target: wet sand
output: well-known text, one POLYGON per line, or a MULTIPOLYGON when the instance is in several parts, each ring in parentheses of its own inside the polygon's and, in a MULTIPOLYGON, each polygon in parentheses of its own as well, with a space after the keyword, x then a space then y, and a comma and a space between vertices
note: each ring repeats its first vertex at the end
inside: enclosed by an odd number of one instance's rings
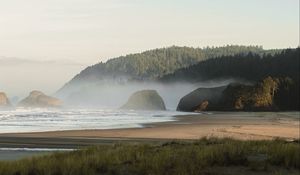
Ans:
POLYGON ((231 138, 245 140, 266 140, 278 138, 289 140, 300 139, 300 121, 299 112, 282 112, 278 113, 270 112, 248 112, 214 112, 212 113, 206 113, 197 115, 177 116, 177 121, 160 123, 148 124, 143 128, 119 129, 97 130, 83 130, 61 131, 26 133, 18 133, 0 134, 0 147, 33 147, 74 148, 92 145, 103 144, 109 144, 119 142, 160 142, 170 140, 193 140, 205 137, 231 138))

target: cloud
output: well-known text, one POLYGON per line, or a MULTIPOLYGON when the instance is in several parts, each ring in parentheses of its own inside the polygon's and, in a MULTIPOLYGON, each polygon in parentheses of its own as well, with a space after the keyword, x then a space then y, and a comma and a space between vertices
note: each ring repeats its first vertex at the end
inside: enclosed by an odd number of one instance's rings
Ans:
POLYGON ((27 59, 14 57, 10 57, 0 56, 0 67, 3 66, 11 66, 28 65, 55 65, 72 66, 81 66, 85 65, 85 64, 74 61, 68 60, 41 60, 27 59))

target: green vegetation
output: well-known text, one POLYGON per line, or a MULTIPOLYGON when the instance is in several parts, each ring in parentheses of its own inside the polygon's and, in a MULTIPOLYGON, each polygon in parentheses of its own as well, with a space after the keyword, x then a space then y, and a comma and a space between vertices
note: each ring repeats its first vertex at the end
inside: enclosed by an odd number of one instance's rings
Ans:
POLYGON ((180 69, 170 74, 165 76, 160 79, 163 82, 172 82, 176 81, 193 82, 198 82, 206 80, 223 79, 232 78, 246 80, 256 82, 268 76, 277 77, 289 77, 295 81, 299 81, 300 57, 300 48, 295 49, 290 49, 284 50, 280 53, 274 54, 267 54, 261 55, 253 53, 245 54, 240 54, 232 56, 222 56, 217 58, 209 59, 192 66, 180 69))
POLYGON ((287 77, 283 78, 273 78, 269 76, 262 80, 252 85, 248 85, 236 83, 229 84, 228 86, 225 86, 213 88, 200 88, 190 93, 181 99, 177 107, 178 111, 224 111, 277 111, 296 110, 300 110, 299 88, 299 82, 287 77))
POLYGON ((232 56, 238 54, 244 55, 250 52, 260 55, 267 54, 274 54, 280 52, 280 50, 265 50, 261 47, 255 46, 245 46, 230 45, 223 47, 192 48, 190 47, 179 47, 175 46, 166 48, 151 50, 145 52, 123 56, 111 59, 104 63, 102 62, 88 67, 77 75, 68 83, 67 83, 63 89, 76 84, 76 83, 91 82, 109 79, 120 81, 122 77, 131 80, 139 81, 140 80, 153 80, 164 76, 165 75, 170 74, 181 68, 188 67, 202 61, 212 58, 224 56, 232 56))
POLYGON ((279 106, 281 110, 289 110, 294 109, 300 110, 300 98, 299 100, 300 94, 299 95, 300 88, 299 81, 300 80, 296 81, 290 78, 286 77, 287 78, 281 78, 276 80, 277 83, 277 87, 276 92, 274 98, 274 103, 278 106, 279 106))
MULTIPOLYGON (((202 139, 198 141, 177 141, 159 144, 126 144, 104 145, 76 151, 64 153, 57 153, 40 157, 36 157, 12 162, 0 162, 0 174, 25 175, 74 175, 78 174, 91 175, 95 174, 118 175, 152 174, 155 175, 174 175, 178 174, 185 175, 218 174, 227 174, 222 171, 213 172, 218 169, 226 167, 234 170, 238 169, 237 174, 241 174, 241 170, 258 174, 280 174, 280 172, 285 172, 285 174, 299 173, 300 169, 300 145, 299 141, 293 142, 288 142, 279 140, 267 141, 240 141, 228 139, 213 139, 202 139)), ((234 174, 232 170, 229 174, 234 174)))
POLYGON ((229 85, 223 92, 222 98, 220 103, 221 109, 226 110, 279 110, 300 110, 299 93, 299 83, 297 80, 296 82, 289 78, 277 78, 267 77, 253 86, 250 85, 234 84, 229 85))
POLYGON ((261 54, 265 52, 261 47, 253 46, 231 46, 221 47, 209 48, 200 49, 202 48, 179 47, 174 46, 172 47, 152 50, 141 53, 135 54, 131 54, 108 60, 106 63, 101 63, 91 66, 84 70, 77 76, 74 78, 77 79, 86 78, 86 76, 92 75, 98 78, 103 78, 103 75, 112 76, 117 76, 124 75, 129 76, 133 79, 141 80, 144 79, 151 79, 159 77, 171 73, 180 68, 188 67, 199 62, 207 59, 216 57, 233 55, 238 54, 245 54, 250 52, 254 53, 261 54))

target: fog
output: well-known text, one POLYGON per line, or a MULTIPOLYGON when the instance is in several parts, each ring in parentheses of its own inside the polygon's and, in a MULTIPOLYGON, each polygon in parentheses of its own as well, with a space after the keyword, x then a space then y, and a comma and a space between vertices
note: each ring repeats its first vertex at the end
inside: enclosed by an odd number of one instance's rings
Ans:
POLYGON ((47 94, 51 95, 57 91, 64 83, 68 81, 77 73, 85 67, 83 64, 66 60, 36 60, 19 58, 9 57, 0 57, 0 91, 4 92, 9 96, 11 100, 15 102, 17 98, 23 98, 28 95, 30 91, 35 90, 40 90, 47 94))
POLYGON ((193 83, 180 82, 165 84, 161 83, 147 82, 140 83, 135 82, 127 83, 117 83, 110 81, 101 82, 95 83, 87 83, 77 84, 71 87, 70 86, 57 93, 57 97, 65 101, 65 106, 95 107, 106 108, 118 108, 127 102, 128 98, 135 92, 141 90, 156 90, 163 99, 168 110, 175 110, 181 98, 194 90, 198 88, 215 87, 227 85, 230 83, 237 82, 237 80, 231 79, 226 79, 228 80, 210 81, 203 82, 192 84, 193 83))
POLYGON ((89 81, 89 83, 81 83, 73 84, 62 91, 55 94, 58 88, 62 86, 66 81, 70 80, 75 73, 82 69, 82 64, 78 64, 74 62, 60 60, 59 62, 53 61, 42 61, 14 58, 0 57, 0 90, 6 93, 13 105, 16 105, 19 101, 28 96, 31 91, 35 90, 39 90, 50 96, 54 95, 64 101, 65 107, 72 107, 76 106, 85 107, 110 108, 116 109, 125 104, 130 96, 135 92, 141 90, 156 90, 163 99, 168 110, 172 110, 176 109, 180 99, 184 96, 196 89, 202 87, 214 87, 226 85, 232 82, 237 82, 237 80, 232 79, 202 82, 193 84, 185 82, 179 82, 167 84, 154 82, 133 82, 128 80, 128 77, 118 77, 118 81, 113 77, 107 77, 107 79, 100 81, 89 81))

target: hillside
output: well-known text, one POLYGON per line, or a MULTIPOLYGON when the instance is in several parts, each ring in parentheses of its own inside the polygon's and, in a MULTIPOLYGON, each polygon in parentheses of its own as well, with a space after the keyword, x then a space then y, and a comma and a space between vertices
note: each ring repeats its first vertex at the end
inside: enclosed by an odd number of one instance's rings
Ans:
POLYGON ((279 50, 265 50, 261 47, 255 46, 241 46, 231 45, 231 46, 204 48, 179 47, 175 46, 166 48, 157 49, 135 54, 131 54, 111 59, 104 63, 102 62, 86 68, 78 74, 59 91, 61 92, 76 84, 90 82, 98 82, 102 80, 113 80, 117 82, 122 82, 130 80, 140 81, 143 80, 153 80, 175 72, 176 70, 188 67, 202 61, 212 58, 224 56, 232 56, 238 54, 243 55, 251 52, 260 55, 267 53, 275 54, 279 50))
POLYGON ((226 79, 230 78, 241 79, 255 82, 268 76, 277 77, 289 77, 297 81, 299 78, 300 48, 295 49, 286 49, 281 52, 274 55, 268 54, 261 55, 253 53, 245 54, 240 54, 232 56, 223 56, 207 60, 191 66, 189 67, 183 68, 161 78, 160 79, 161 82, 175 82, 179 81, 190 82, 198 82, 207 80, 222 79, 226 79))

